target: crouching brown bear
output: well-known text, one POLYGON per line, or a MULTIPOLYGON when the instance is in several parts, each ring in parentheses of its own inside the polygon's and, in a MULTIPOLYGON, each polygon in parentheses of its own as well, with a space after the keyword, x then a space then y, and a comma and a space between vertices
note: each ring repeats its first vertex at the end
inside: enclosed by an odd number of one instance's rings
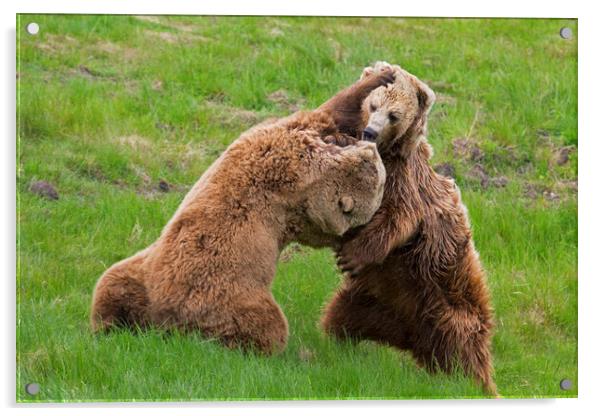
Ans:
MULTIPOLYGON (((496 395, 496 387, 493 381, 490 342, 492 334, 492 313, 485 276, 473 243, 466 209, 454 181, 437 174, 429 164, 432 151, 426 139, 427 116, 436 97, 429 87, 412 75, 395 65, 395 80, 392 84, 375 89, 363 103, 363 139, 376 142, 387 172, 387 176, 383 200, 380 208, 369 223, 345 234, 338 255, 339 265, 347 274, 341 287, 327 306, 322 319, 323 328, 335 337, 372 340, 405 350, 410 350, 419 363, 432 371, 451 371, 456 364, 480 383, 488 394, 496 395)), ((367 67, 364 77, 376 70, 367 67)), ((374 68, 382 68, 387 63, 378 63, 374 68)))
POLYGON ((270 290, 280 252, 291 241, 317 246, 329 245, 350 228, 366 223, 380 206, 385 178, 385 171, 375 145, 370 143, 343 149, 325 142, 342 137, 358 120, 364 98, 375 88, 392 81, 391 73, 383 73, 366 78, 335 96, 316 111, 298 113, 288 118, 258 126, 241 135, 201 177, 184 199, 156 242, 133 256, 110 267, 97 282, 93 296, 91 319, 93 330, 102 331, 118 326, 175 328, 183 330, 199 330, 231 347, 253 348, 265 353, 277 352, 285 347, 288 335, 288 323, 270 290))

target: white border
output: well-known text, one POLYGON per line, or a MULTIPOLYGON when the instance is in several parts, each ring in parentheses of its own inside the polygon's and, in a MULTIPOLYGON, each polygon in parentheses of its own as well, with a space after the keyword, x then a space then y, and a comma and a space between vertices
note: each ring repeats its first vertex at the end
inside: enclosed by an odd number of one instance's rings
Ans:
POLYGON ((597 209, 602 178, 596 162, 602 156, 599 120, 599 100, 602 94, 600 77, 602 73, 599 42, 602 38, 602 20, 592 1, 549 1, 532 4, 524 1, 508 0, 498 3, 462 1, 422 1, 410 2, 374 0, 366 1, 348 0, 344 1, 310 0, 289 4, 283 1, 267 1, 263 2, 223 0, 206 4, 183 0, 145 1, 88 0, 80 2, 66 0, 44 1, 23 0, 18 4, 2 3, 3 47, 1 70, 4 95, 0 103, 0 115, 5 134, 1 141, 3 202, 1 206, 3 223, 0 251, 4 268, 2 317, 4 334, 0 343, 2 368, 0 390, 7 415, 39 414, 56 415, 78 415, 84 412, 93 415, 104 414, 121 405, 63 405, 29 406, 15 404, 15 159, 15 13, 89 13, 158 14, 341 15, 475 17, 575 17, 579 19, 579 288, 579 399, 545 400, 351 402, 271 402, 168 404, 128 405, 127 414, 162 415, 168 413, 173 415, 190 414, 192 410, 217 414, 244 413, 248 415, 280 414, 284 411, 305 415, 308 411, 319 414, 329 414, 336 410, 352 414, 362 414, 373 408, 380 413, 433 413, 449 415, 487 414, 494 415, 527 411, 534 414, 588 414, 600 409, 598 387, 601 383, 600 350, 601 340, 600 309, 602 289, 600 282, 598 236, 602 234, 600 213, 597 209))

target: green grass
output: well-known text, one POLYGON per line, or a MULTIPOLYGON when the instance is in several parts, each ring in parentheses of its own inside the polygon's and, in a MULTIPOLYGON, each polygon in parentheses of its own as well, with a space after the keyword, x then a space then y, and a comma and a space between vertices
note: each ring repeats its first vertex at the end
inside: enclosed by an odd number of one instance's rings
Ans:
POLYGON ((88 312, 93 286, 105 268, 154 241, 190 186, 239 133, 267 117, 285 115, 297 108, 313 108, 358 78, 363 66, 380 59, 400 64, 430 84, 440 97, 431 115, 429 139, 435 149, 434 164, 451 164, 470 214, 476 244, 488 275, 498 325, 493 344, 497 386, 504 397, 576 397, 577 386, 566 393, 558 388, 561 378, 577 379, 577 151, 570 152, 567 164, 554 163, 559 148, 577 145, 577 41, 558 37, 561 25, 577 30, 576 21, 544 20, 511 20, 204 17, 62 16, 20 16, 18 23, 18 252, 17 401, 37 401, 397 398, 482 397, 478 387, 460 375, 434 377, 417 368, 409 355, 367 342, 356 346, 337 343, 322 335, 317 326, 320 312, 341 279, 330 250, 290 250, 279 265, 273 290, 290 323, 291 339, 284 354, 268 358, 227 350, 197 335, 119 332, 95 338, 88 329, 88 312), (454 140, 467 136, 483 152, 478 161, 453 154, 454 140), (61 195, 59 201, 49 201, 29 192, 30 183, 41 179, 52 183, 61 195), (471 172, 478 162, 490 177, 507 177, 508 186, 483 188, 471 172), (39 382, 41 393, 33 398, 25 394, 23 384, 39 382), (40 35, 28 36, 23 27, 32 20, 40 24, 40 35), (170 184, 170 193, 157 190, 160 179, 170 184))

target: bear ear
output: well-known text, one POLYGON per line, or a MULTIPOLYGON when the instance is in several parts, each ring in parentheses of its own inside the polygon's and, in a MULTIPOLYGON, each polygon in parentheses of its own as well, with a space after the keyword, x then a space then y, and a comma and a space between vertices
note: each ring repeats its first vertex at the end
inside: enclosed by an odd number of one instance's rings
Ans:
POLYGON ((418 102, 421 113, 425 116, 429 113, 436 99, 436 96, 432 89, 428 85, 421 81, 416 78, 415 77, 415 81, 417 85, 417 94, 418 102))
POLYGON ((419 111, 417 116, 416 129, 417 137, 423 136, 427 136, 428 115, 436 99, 436 95, 429 86, 412 75, 412 78, 416 86, 416 93, 418 101, 419 111))

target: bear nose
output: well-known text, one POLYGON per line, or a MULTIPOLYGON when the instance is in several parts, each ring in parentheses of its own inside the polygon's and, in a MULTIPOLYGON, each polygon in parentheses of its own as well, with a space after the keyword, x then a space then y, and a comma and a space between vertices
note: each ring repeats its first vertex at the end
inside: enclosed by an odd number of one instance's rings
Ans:
POLYGON ((363 131, 363 140, 374 142, 378 134, 377 133, 375 130, 369 127, 366 127, 363 131))

